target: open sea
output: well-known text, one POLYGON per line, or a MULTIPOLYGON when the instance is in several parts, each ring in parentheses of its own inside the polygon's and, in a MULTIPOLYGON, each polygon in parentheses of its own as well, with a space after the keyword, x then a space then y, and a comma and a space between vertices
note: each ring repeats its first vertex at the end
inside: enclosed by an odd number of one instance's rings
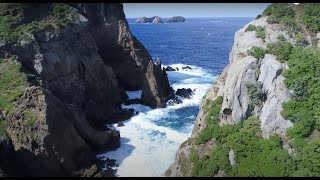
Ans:
MULTIPOLYGON (((107 157, 111 159, 116 159, 118 165, 116 175, 125 177, 132 176, 163 176, 166 169, 174 162, 176 152, 181 144, 189 138, 197 115, 199 110, 199 105, 202 98, 210 87, 215 79, 229 63, 229 54, 233 44, 235 32, 254 19, 254 17, 249 18, 186 18, 186 22, 182 23, 146 24, 133 23, 137 19, 127 18, 132 34, 147 48, 153 59, 160 58, 161 62, 164 67, 169 66, 180 69, 179 71, 167 72, 170 83, 175 90, 179 88, 190 88, 196 92, 191 99, 181 99, 184 103, 173 106, 157 109, 152 109, 146 106, 137 104, 135 105, 123 106, 123 108, 134 108, 139 114, 124 122, 124 127, 117 127, 116 123, 113 128, 120 131, 121 139, 121 147, 116 150, 97 155, 97 157, 107 157), (181 70, 186 66, 190 66, 192 69, 181 70)), ((141 91, 127 91, 128 96, 133 99, 141 96, 141 91)))

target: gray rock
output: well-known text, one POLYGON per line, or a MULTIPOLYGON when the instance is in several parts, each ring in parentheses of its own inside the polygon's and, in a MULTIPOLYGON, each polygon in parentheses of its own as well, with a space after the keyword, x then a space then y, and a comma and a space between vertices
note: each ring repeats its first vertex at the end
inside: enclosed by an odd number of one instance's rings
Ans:
POLYGON ((167 71, 175 71, 177 70, 171 67, 172 66, 168 66, 164 69, 167 71))
POLYGON ((167 21, 170 22, 185 22, 185 18, 181 16, 175 16, 171 18, 167 21))
POLYGON ((231 166, 234 166, 236 163, 234 159, 235 157, 233 149, 232 148, 229 152, 229 161, 231 166))

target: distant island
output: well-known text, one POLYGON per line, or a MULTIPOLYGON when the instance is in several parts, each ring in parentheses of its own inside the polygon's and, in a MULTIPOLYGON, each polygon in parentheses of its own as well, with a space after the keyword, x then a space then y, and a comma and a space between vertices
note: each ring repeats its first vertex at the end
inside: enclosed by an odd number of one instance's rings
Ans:
MULTIPOLYGON (((134 22, 139 23, 145 23, 160 24, 164 22, 159 16, 154 16, 150 18, 144 16, 144 17, 139 18, 134 22)), ((173 17, 166 21, 167 22, 185 22, 185 18, 181 16, 173 16, 173 17)))
POLYGON ((150 18, 144 17, 142 17, 136 20, 136 23, 146 23, 159 24, 164 22, 162 20, 159 16, 155 16, 150 18))
POLYGON ((181 16, 175 16, 171 18, 167 21, 170 22, 185 22, 185 18, 181 16))

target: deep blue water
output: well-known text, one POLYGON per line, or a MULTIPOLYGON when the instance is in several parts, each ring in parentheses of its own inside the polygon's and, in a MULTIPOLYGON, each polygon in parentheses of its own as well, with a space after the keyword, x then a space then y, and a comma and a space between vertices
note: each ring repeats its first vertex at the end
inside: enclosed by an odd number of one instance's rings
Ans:
MULTIPOLYGON (((121 139, 121 147, 116 150, 99 155, 115 159, 119 165, 116 172, 120 176, 162 176, 166 169, 174 162, 175 154, 181 143, 189 138, 197 115, 199 111, 199 105, 202 98, 210 87, 216 76, 220 74, 225 66, 229 63, 229 53, 232 47, 235 32, 255 18, 186 18, 187 22, 181 23, 155 24, 138 24, 134 23, 135 19, 128 19, 129 25, 132 32, 144 45, 147 48, 154 60, 160 58, 163 66, 169 65, 180 70, 176 72, 167 72, 170 84, 175 90, 179 88, 190 88, 196 92, 191 99, 184 99, 182 104, 159 109, 153 109, 139 104, 127 106, 123 106, 123 108, 133 108, 141 113, 124 122, 124 127, 113 127, 120 131, 121 139), (181 68, 187 65, 192 66, 191 70, 182 71, 181 68)), ((131 99, 138 98, 141 96, 141 91, 126 92, 131 99)))
POLYGON ((182 23, 154 24, 143 24, 133 23, 137 19, 128 18, 128 22, 132 32, 148 50, 152 57, 153 58, 160 58, 162 63, 167 65, 177 63, 188 64, 205 68, 215 75, 220 74, 225 66, 229 63, 229 53, 233 44, 234 36, 235 32, 254 19, 253 17, 251 18, 186 18, 186 22, 182 23))

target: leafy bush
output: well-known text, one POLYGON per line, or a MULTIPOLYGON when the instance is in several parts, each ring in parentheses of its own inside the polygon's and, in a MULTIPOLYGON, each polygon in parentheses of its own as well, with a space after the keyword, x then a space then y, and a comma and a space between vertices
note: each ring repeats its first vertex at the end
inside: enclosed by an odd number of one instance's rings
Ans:
POLYGON ((264 58, 264 57, 266 53, 266 52, 263 48, 255 46, 254 46, 249 50, 247 51, 248 55, 252 56, 259 60, 264 58))
POLYGON ((263 102, 264 102, 265 96, 265 94, 263 90, 263 86, 262 82, 258 81, 255 83, 247 83, 246 86, 246 91, 248 96, 250 100, 250 104, 254 107, 261 107, 263 102))
POLYGON ((256 26, 252 24, 249 24, 247 28, 246 27, 245 32, 251 31, 255 31, 256 30, 256 26))
POLYGON ((302 79, 297 79, 297 81, 295 81, 295 83, 289 88, 293 90, 292 98, 297 101, 301 101, 305 99, 307 96, 307 92, 308 94, 307 89, 308 83, 306 79, 304 78, 300 78, 302 79))
POLYGON ((309 44, 305 37, 303 33, 297 33, 294 38, 296 39, 296 45, 305 47, 309 44))
POLYGON ((271 43, 267 45, 267 49, 266 53, 275 55, 277 56, 277 60, 281 62, 288 61, 289 56, 291 53, 293 47, 290 42, 278 41, 280 42, 271 43))
POLYGON ((258 14, 255 19, 258 19, 263 16, 260 14, 258 14))
POLYGON ((265 39, 266 36, 265 29, 264 27, 258 26, 256 30, 256 34, 257 38, 265 39))

